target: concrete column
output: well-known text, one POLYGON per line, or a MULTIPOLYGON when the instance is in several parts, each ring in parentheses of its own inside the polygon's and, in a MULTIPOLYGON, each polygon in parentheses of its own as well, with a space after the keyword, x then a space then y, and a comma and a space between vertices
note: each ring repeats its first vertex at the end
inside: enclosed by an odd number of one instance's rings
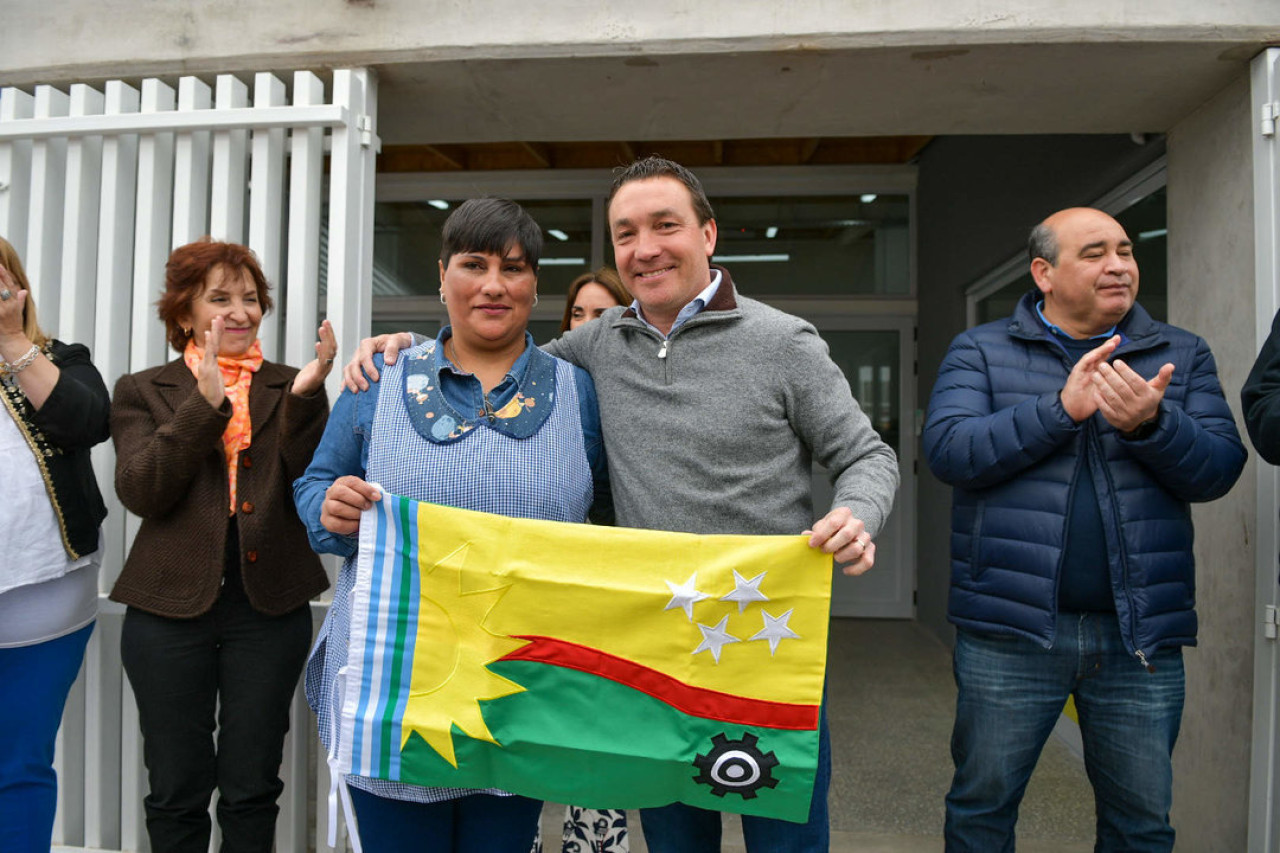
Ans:
MULTIPOLYGON (((1254 640, 1254 554, 1256 461, 1251 461, 1236 488, 1221 500, 1193 507, 1200 646, 1186 651, 1187 697, 1181 736, 1176 752, 1173 820, 1180 850, 1245 850, 1248 818, 1254 640)), ((1169 299, 1170 322, 1204 336, 1214 353, 1224 390, 1244 434, 1238 394, 1254 358, 1255 289, 1250 96, 1248 76, 1243 75, 1179 123, 1168 133, 1169 299)))

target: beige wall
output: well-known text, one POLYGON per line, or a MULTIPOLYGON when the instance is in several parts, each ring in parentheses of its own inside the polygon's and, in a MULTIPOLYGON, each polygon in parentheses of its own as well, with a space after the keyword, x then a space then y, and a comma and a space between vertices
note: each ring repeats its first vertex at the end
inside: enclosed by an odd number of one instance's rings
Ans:
MULTIPOLYGON (((1254 645, 1254 554, 1256 461, 1250 461, 1239 483, 1223 500, 1195 506, 1199 646, 1186 652, 1187 698, 1181 737, 1175 755, 1174 824, 1178 831, 1178 849, 1194 851, 1244 851, 1248 821, 1254 645)), ((1205 336, 1215 356, 1224 388, 1243 435, 1238 393, 1254 358, 1255 289, 1250 96, 1248 76, 1244 75, 1174 127, 1168 136, 1169 284, 1170 321, 1205 336)))
POLYGON ((429 56, 434 60, 595 55, 644 52, 701 53, 799 48, 807 51, 934 44, 1009 43, 1190 42, 1227 39, 1256 40, 1260 28, 1280 29, 1273 0, 1238 0, 1213 4, 1211 16, 1198 0, 1164 0, 1158 3, 1117 3, 1110 0, 1081 0, 1069 4, 1048 0, 900 0, 874 3, 831 0, 712 0, 696 3, 668 0, 644 4, 603 4, 595 0, 565 0, 533 4, 511 0, 142 0, 103 3, 98 0, 5 0, 0 40, 0 75, 9 70, 69 65, 118 67, 179 61, 198 66, 213 58, 219 71, 262 67, 261 58, 282 58, 288 67, 317 58, 345 63, 394 63, 429 56), (250 64, 238 67, 234 57, 250 57, 250 64))
POLYGON ((1163 132, 1225 85, 1263 45, 1280 40, 1280 10, 1274 0, 1115 2, 1111 0, 897 0, 890 2, 835 0, 669 0, 627 5, 586 0, 522 3, 511 0, 87 0, 4 0, 0 42, 0 85, 82 82, 222 73, 370 66, 380 76, 378 134, 387 145, 522 141, 575 141, 972 134, 1119 134, 1163 132))

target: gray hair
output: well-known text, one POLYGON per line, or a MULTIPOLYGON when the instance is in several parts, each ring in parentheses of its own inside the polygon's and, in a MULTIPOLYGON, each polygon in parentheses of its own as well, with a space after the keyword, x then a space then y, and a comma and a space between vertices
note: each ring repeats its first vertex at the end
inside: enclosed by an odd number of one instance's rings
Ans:
POLYGON ((1052 266, 1056 266, 1059 254, 1059 247, 1056 234, 1052 228, 1042 221, 1031 230, 1028 241, 1028 252, 1030 261, 1034 262, 1038 258, 1042 258, 1052 266))

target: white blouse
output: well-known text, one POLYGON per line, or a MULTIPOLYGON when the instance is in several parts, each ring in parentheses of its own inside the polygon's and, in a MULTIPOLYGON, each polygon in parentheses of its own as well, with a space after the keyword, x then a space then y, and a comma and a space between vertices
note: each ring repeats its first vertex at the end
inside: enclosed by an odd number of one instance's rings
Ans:
POLYGON ((6 517, 9 521, 0 540, 0 647, 20 645, 56 638, 86 625, 96 613, 98 568, 101 550, 70 561, 64 548, 60 527, 35 457, 8 409, 0 404, 0 483, 5 483, 6 517))

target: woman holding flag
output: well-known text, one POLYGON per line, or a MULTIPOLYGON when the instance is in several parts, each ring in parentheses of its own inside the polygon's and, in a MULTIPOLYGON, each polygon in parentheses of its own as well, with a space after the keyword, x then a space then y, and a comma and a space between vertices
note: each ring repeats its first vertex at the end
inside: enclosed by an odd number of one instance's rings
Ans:
MULTIPOLYGON (((505 199, 478 199, 461 204, 445 222, 439 267, 440 295, 450 319, 436 338, 405 351, 392 367, 379 363, 380 379, 368 393, 340 395, 311 466, 294 485, 295 500, 315 550, 348 557, 337 582, 333 603, 307 668, 308 698, 318 717, 321 736, 333 755, 337 748, 334 724, 341 701, 338 670, 346 664, 351 622, 350 600, 356 573, 354 563, 361 513, 381 498, 381 491, 454 507, 516 517, 575 522, 609 519, 608 481, 594 390, 586 373, 537 349, 526 329, 534 305, 542 239, 539 227, 519 205, 505 199)), ((476 853, 528 853, 536 831, 542 803, 494 789, 426 788, 371 776, 346 776, 363 849, 371 852, 424 849, 476 853)))

